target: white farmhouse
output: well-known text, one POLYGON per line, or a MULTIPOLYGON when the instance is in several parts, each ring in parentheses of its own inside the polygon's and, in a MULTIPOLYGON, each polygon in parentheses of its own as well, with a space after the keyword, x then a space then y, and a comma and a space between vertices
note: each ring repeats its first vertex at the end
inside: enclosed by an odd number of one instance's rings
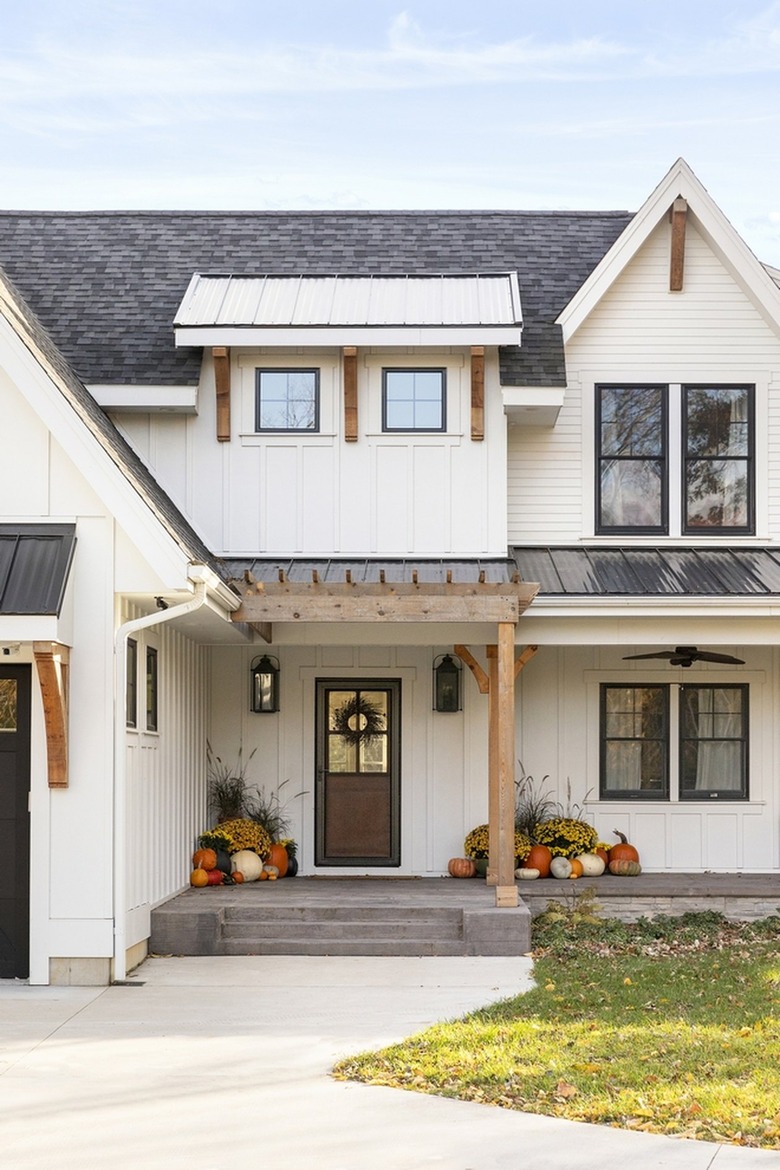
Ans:
POLYGON ((554 798, 578 803, 607 840, 616 825, 640 846, 646 870, 780 873, 780 770, 776 713, 780 694, 780 275, 755 259, 682 159, 637 212, 0 213, 0 410, 0 814, 11 859, 0 896, 0 973, 41 983, 119 980, 146 952, 152 909, 185 887, 192 844, 206 825, 206 740, 223 760, 252 756, 251 781, 302 795, 289 804, 302 875, 440 876, 470 829, 491 817, 496 842, 490 868, 498 906, 516 905, 512 841, 513 780, 519 767, 547 781, 554 798), (360 739, 361 725, 376 716, 377 735, 360 739))

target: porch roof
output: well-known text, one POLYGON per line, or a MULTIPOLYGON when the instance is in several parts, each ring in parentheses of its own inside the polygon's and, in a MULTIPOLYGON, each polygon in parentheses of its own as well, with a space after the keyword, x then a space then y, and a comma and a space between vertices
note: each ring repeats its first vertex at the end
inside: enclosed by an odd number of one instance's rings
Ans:
POLYGON ((59 615, 76 541, 76 524, 22 524, 18 525, 0 525, 0 615, 59 615))
POLYGON ((780 548, 732 547, 547 547, 516 547, 512 549, 514 567, 522 579, 539 582, 539 598, 562 596, 569 597, 755 597, 780 595, 780 548))

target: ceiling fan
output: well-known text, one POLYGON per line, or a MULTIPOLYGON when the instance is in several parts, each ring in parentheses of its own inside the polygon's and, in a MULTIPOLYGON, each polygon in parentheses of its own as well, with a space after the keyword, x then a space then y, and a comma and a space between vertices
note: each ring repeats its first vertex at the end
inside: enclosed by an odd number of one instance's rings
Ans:
POLYGON ((745 664, 743 660, 729 655, 699 650, 692 646, 678 646, 672 651, 662 651, 644 654, 624 656, 624 660, 653 659, 669 660, 670 665, 688 668, 692 666, 694 662, 701 661, 737 665, 745 664))

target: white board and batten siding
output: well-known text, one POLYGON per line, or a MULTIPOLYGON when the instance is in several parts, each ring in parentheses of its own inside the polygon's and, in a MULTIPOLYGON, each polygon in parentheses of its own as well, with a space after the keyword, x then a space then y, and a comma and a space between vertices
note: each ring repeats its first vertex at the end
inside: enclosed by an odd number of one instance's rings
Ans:
POLYGON ((508 449, 508 526, 510 543, 573 543, 594 534, 594 386, 601 382, 692 384, 750 383, 756 386, 758 538, 780 538, 780 339, 691 222, 687 226, 684 291, 669 292, 669 224, 662 222, 567 344, 566 360, 568 385, 564 405, 554 428, 510 427, 508 449))
MULTIPOLYGON (((206 754, 210 668, 209 648, 198 645, 165 624, 135 634, 138 648, 137 726, 126 730, 127 790, 127 814, 126 827, 128 846, 127 882, 128 948, 149 936, 149 915, 153 907, 188 885, 190 857, 198 835, 206 825, 206 754), (158 685, 158 716, 156 732, 145 728, 146 646, 157 649, 158 685)), ((142 615, 134 606, 123 605, 122 622, 142 615)))
POLYGON ((347 443, 343 437, 343 375, 340 350, 232 351, 232 441, 216 443, 214 370, 209 352, 205 351, 197 416, 117 415, 115 420, 154 474, 213 550, 220 555, 319 556, 471 556, 506 554, 506 430, 498 381, 497 351, 494 346, 486 354, 485 441, 471 440, 471 374, 468 348, 358 352, 358 441, 347 443), (447 383, 447 427, 443 433, 382 433, 382 368, 403 366, 445 368, 447 383), (255 369, 274 367, 318 368, 320 372, 320 424, 318 433, 256 433, 255 428, 255 369))
MULTIPOLYGON (((780 650, 773 647, 751 647, 749 666, 732 671, 729 681, 750 684, 749 800, 684 801, 676 798, 676 752, 671 748, 672 800, 599 800, 599 688, 601 683, 680 683, 682 672, 645 662, 629 665, 622 660, 623 649, 544 646, 521 676, 518 721, 517 753, 527 771, 538 781, 550 777, 542 786, 564 806, 579 803, 605 843, 615 843, 614 829, 622 830, 638 848, 644 868, 657 872, 777 872, 780 868, 780 789, 776 776, 776 762, 780 755, 780 729, 774 716, 780 693, 780 650)), ((683 671, 685 684, 718 682, 724 678, 715 665, 683 671)))

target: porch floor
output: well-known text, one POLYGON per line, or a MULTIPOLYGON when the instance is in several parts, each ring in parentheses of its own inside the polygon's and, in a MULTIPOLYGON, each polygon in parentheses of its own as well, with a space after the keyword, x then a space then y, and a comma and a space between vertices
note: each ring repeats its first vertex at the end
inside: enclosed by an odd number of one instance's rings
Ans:
POLYGON ((688 911, 715 910, 734 920, 762 918, 780 912, 780 874, 699 873, 695 874, 646 873, 634 878, 600 877, 569 881, 546 880, 520 884, 520 907, 496 909, 494 889, 481 880, 442 878, 301 877, 237 886, 186 890, 152 911, 151 952, 158 954, 203 955, 274 954, 348 955, 523 955, 530 949, 530 918, 544 910, 551 898, 565 901, 593 889, 602 914, 628 920, 660 914, 680 915, 688 911))

